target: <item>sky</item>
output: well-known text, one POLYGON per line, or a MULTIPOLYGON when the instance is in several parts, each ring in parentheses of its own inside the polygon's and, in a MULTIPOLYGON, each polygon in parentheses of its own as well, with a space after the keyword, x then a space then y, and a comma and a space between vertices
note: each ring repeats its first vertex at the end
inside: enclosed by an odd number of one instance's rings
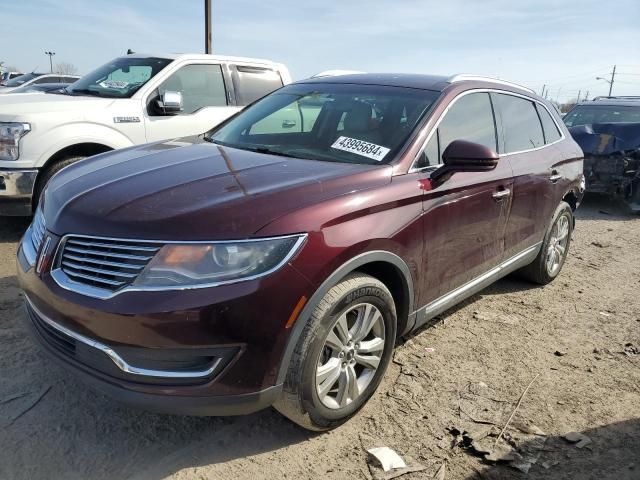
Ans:
MULTIPOLYGON (((563 102, 589 92, 590 97, 607 94, 609 85, 597 76, 609 78, 614 64, 618 66, 613 94, 640 95, 640 0, 539 0, 533 1, 511 0, 323 0, 213 0, 213 51, 219 54, 265 58, 285 63, 296 80, 327 69, 349 69, 370 72, 405 72, 443 74, 468 73, 491 76, 523 84, 540 92, 545 83, 550 98, 563 102)), ((204 0, 111 0, 100 2, 93 0, 0 0, 0 61, 27 71, 48 69, 49 61, 44 51, 56 51, 54 62, 70 62, 83 74, 131 49, 139 53, 204 52, 204 0)))

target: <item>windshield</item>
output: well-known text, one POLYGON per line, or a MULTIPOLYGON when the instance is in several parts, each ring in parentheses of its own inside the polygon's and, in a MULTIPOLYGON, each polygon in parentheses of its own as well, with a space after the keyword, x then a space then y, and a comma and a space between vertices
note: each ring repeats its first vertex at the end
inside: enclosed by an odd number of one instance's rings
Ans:
POLYGON ((399 87, 349 84, 316 83, 312 84, 295 84, 279 89, 243 111, 204 137, 208 140, 229 147, 300 158, 351 163, 370 164, 388 163, 403 145, 416 125, 438 96, 439 92, 399 87))
POLYGON ((568 113, 563 119, 564 123, 569 127, 597 123, 611 123, 632 122, 636 123, 640 122, 640 101, 637 106, 598 105, 578 105, 568 113))
POLYGON ((172 60, 168 59, 151 57, 147 58, 122 57, 117 59, 102 66, 81 78, 65 89, 68 94, 99 96, 111 98, 129 98, 139 89, 169 64, 172 60))
POLYGON ((10 87, 16 87, 21 85, 35 78, 42 76, 44 74, 36 73, 28 73, 23 75, 16 77, 6 82, 3 86, 10 87))

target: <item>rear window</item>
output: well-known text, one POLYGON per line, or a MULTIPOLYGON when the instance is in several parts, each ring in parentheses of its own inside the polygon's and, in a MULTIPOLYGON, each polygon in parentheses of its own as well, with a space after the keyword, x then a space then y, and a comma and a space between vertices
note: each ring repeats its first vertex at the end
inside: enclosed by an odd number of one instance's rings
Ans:
POLYGON ((284 85, 280 75, 277 71, 270 69, 258 67, 236 65, 233 70, 233 82, 238 104, 243 106, 250 104, 284 85))
POLYGON ((540 147, 544 145, 544 138, 541 123, 535 108, 534 102, 523 98, 505 94, 491 94, 494 101, 494 106, 500 115, 502 123, 504 147, 503 153, 511 153, 524 151, 540 147))

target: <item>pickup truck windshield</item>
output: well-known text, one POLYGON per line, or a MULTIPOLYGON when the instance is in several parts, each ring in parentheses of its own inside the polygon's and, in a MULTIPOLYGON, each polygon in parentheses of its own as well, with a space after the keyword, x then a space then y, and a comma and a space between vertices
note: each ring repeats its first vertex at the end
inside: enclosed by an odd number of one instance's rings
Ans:
POLYGON ((640 122, 640 101, 637 106, 598 105, 579 105, 572 109, 563 119, 564 123, 569 127, 597 123, 610 123, 631 122, 636 123, 640 122))
POLYGON ((66 93, 74 95, 82 95, 112 98, 129 98, 146 83, 169 64, 173 60, 167 59, 150 57, 146 58, 125 57, 117 59, 102 66, 81 78, 70 86, 65 89, 66 93))
POLYGON ((312 83, 286 86, 260 100, 205 136, 206 140, 230 147, 277 155, 318 160, 367 164, 377 164, 388 163, 403 145, 417 124, 439 95, 436 91, 386 86, 350 84, 312 83))

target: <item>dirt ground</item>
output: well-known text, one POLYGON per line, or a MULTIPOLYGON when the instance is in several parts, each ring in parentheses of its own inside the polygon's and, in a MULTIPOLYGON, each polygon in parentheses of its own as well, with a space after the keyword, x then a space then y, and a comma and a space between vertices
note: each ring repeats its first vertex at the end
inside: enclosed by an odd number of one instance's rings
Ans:
POLYGON ((41 354, 28 335, 14 272, 16 243, 27 225, 25 220, 0 219, 0 479, 161 479, 281 479, 372 479, 366 448, 391 446, 412 466, 421 465, 426 469, 399 477, 405 479, 439 478, 640 479, 640 332, 640 218, 627 215, 613 205, 597 197, 588 198, 579 211, 577 227, 569 258, 559 279, 540 289, 510 276, 440 317, 434 325, 414 335, 396 351, 395 358, 378 392, 358 416, 339 429, 326 434, 311 434, 293 425, 272 410, 237 418, 205 418, 166 416, 127 409, 85 388, 41 354), (524 389, 535 378, 504 436, 532 464, 527 476, 508 462, 489 463, 468 446, 472 438, 476 447, 494 443, 497 432, 505 425, 524 389), (561 437, 568 432, 581 432, 592 441, 581 449, 561 437), (531 435, 534 425, 547 435, 531 435))

